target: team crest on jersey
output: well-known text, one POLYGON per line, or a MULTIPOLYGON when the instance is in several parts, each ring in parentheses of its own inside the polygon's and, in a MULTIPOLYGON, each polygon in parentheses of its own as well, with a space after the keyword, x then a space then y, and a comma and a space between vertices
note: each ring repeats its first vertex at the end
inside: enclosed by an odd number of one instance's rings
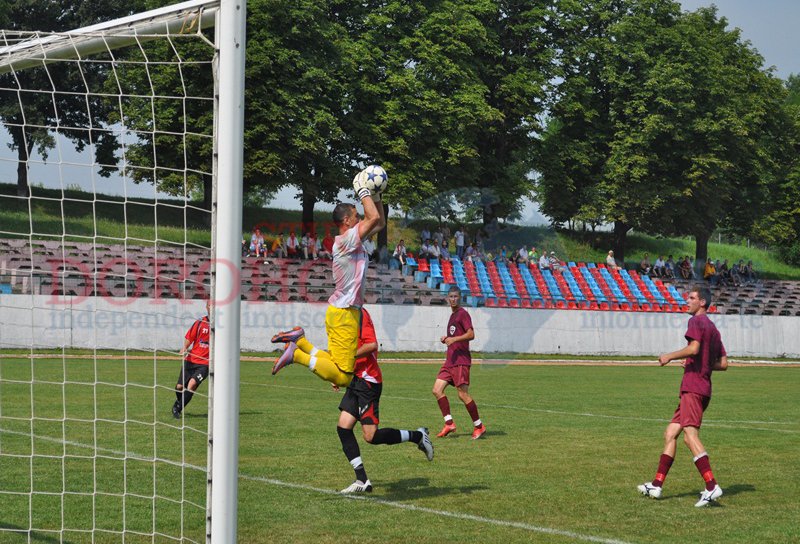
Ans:
POLYGON ((455 325, 451 325, 449 328, 449 335, 454 335, 456 331, 456 329, 455 325))

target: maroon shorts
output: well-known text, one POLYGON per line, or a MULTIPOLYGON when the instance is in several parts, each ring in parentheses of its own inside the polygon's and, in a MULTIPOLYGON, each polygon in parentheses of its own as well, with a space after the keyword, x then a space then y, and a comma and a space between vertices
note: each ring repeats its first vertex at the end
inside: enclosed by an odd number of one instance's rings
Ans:
POLYGON ((443 380, 456 387, 463 385, 469 385, 470 375, 470 366, 466 365, 450 366, 442 366, 437 376, 437 379, 443 380))
POLYGON ((693 427, 700 428, 702 423, 703 414, 710 402, 710 397, 706 397, 695 393, 683 392, 680 396, 679 404, 674 413, 671 423, 677 423, 684 427, 693 427))

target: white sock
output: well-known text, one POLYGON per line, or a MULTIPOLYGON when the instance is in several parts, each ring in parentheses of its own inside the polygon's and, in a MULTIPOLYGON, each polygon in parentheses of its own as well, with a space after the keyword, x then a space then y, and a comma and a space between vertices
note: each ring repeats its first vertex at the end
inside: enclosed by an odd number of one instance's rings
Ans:
POLYGON ((694 457, 693 458, 693 462, 695 462, 701 458, 708 455, 707 452, 702 452, 702 453, 694 457))
POLYGON ((350 463, 355 470, 363 465, 362 458, 359 456, 349 461, 351 462, 350 463))
POLYGON ((481 418, 473 422, 475 427, 480 427, 482 424, 481 418))
POLYGON ((309 363, 309 370, 313 372, 314 369, 317 362, 317 358, 313 356, 312 356, 309 363))
POLYGON ((401 442, 405 442, 410 440, 410 432, 407 430, 400 430, 401 440, 401 442))
POLYGON ((452 424, 453 420, 452 416, 449 414, 443 417, 446 424, 452 424))
POLYGON ((313 347, 310 354, 311 356, 315 356, 319 351, 318 348, 314 347, 313 347))

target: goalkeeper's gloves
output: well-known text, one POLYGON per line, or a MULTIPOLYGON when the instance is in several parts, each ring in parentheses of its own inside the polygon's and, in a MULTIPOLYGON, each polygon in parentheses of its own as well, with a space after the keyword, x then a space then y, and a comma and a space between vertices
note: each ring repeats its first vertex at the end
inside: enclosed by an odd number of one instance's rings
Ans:
POLYGON ((359 172, 355 177, 353 181, 353 187, 356 194, 359 200, 361 200, 366 197, 371 196, 371 192, 367 185, 367 175, 363 172, 359 172))

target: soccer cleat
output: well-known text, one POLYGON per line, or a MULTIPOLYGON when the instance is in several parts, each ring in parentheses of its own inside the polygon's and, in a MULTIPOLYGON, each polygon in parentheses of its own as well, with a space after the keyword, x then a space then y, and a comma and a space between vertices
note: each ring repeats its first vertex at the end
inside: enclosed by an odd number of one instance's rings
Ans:
POLYGON ((422 438, 418 444, 418 449, 424 452, 428 461, 432 461, 434 457, 434 447, 430 439, 428 429, 424 427, 421 427, 417 430, 422 434, 422 438))
POLYGON ((277 359, 272 369, 272 375, 276 374, 283 368, 293 363, 293 357, 297 347, 296 343, 291 342, 286 344, 283 354, 277 359))
POLYGON ((703 490, 700 495, 700 499, 695 505, 695 507, 703 507, 707 506, 712 502, 716 500, 723 495, 723 491, 719 485, 715 485, 715 487, 711 490, 703 490))
POLYGON ((368 478, 366 482, 356 481, 346 488, 341 490, 340 493, 344 494, 361 493, 372 493, 372 487, 371 483, 368 478))
POLYGON ((451 433, 456 431, 456 425, 452 422, 448 423, 445 423, 444 427, 442 429, 437 435, 437 437, 444 437, 451 433))
POLYGON ((645 496, 650 497, 656 499, 660 498, 662 492, 662 488, 657 486, 652 485, 652 482, 646 482, 638 486, 637 487, 638 491, 645 496))
POLYGON ((178 406, 176 402, 172 408, 172 414, 175 419, 180 419, 181 417, 181 411, 178 406))
POLYGON ((296 343, 296 342, 305 335, 303 327, 295 327, 288 331, 280 332, 273 336, 271 340, 272 343, 287 343, 292 342, 296 343))
POLYGON ((475 440, 479 438, 485 434, 486 430, 486 429, 485 425, 481 424, 480 426, 474 428, 472 435, 472 439, 475 440))

